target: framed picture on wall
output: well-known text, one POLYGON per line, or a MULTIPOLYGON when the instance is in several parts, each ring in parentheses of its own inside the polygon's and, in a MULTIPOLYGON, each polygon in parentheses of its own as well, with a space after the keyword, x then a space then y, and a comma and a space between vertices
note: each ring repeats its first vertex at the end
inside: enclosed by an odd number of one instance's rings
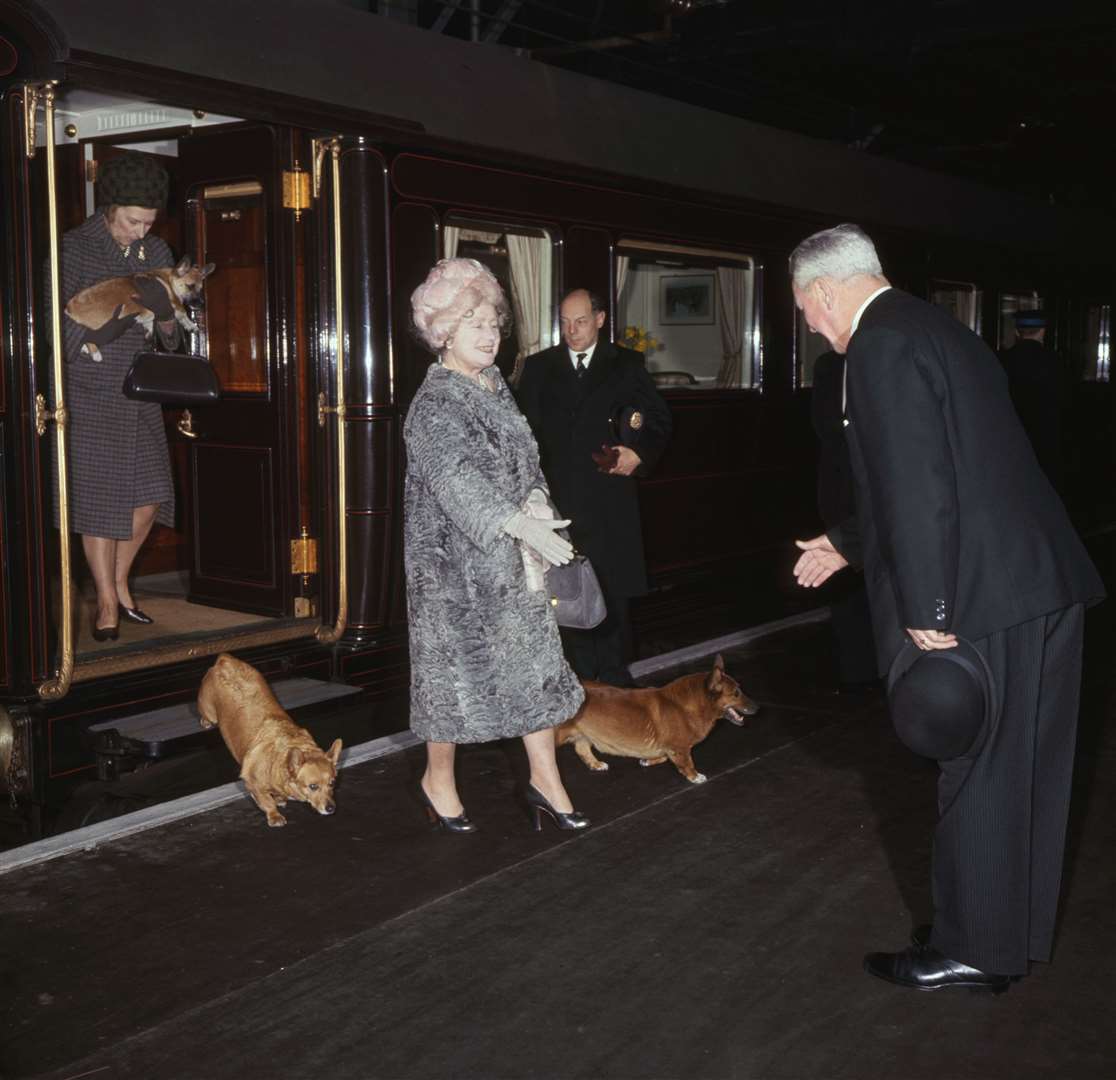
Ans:
POLYGON ((663 325, 681 325, 714 324, 716 317, 716 305, 715 274, 702 274, 664 276, 660 278, 659 322, 663 325))

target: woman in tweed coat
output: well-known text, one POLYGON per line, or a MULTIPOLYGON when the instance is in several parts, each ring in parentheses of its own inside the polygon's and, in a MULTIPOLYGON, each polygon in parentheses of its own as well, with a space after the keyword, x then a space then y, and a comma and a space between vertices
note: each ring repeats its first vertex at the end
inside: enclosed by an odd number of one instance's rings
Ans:
POLYGON ((455 745, 522 735, 530 762, 531 780, 526 796, 538 829, 541 813, 548 813, 561 828, 584 828, 590 822, 573 809, 558 772, 552 727, 574 715, 584 699, 583 689, 563 657, 557 625, 543 590, 530 591, 526 566, 534 558, 548 565, 568 562, 573 550, 555 530, 567 522, 535 519, 524 512, 531 494, 545 489, 534 438, 494 362, 501 335, 509 323, 508 304, 494 276, 474 259, 440 261, 411 299, 415 325, 426 344, 439 355, 412 403, 403 429, 408 455, 405 485, 404 530, 411 659, 411 728, 427 742, 427 767, 419 787, 432 824, 460 832, 474 831, 458 796, 454 776, 455 745))
MULTIPOLYGON (((112 318, 103 327, 92 331, 63 315, 66 402, 69 410, 70 528, 82 535, 83 549, 97 589, 97 611, 92 624, 95 640, 116 640, 120 618, 148 624, 151 617, 135 608, 128 581, 132 564, 155 521, 174 526, 174 494, 162 409, 158 404, 137 402, 122 395, 122 383, 136 352, 147 348, 143 331, 133 318, 112 318), (102 358, 98 363, 80 351, 86 341, 97 343, 102 358)), ((100 181, 100 209, 61 239, 61 292, 63 305, 83 289, 107 279, 175 265, 166 242, 147 233, 168 196, 167 172, 149 155, 130 153, 105 162, 100 181)), ((164 348, 176 348, 180 336, 167 295, 159 283, 143 279, 137 298, 154 312, 164 348)))

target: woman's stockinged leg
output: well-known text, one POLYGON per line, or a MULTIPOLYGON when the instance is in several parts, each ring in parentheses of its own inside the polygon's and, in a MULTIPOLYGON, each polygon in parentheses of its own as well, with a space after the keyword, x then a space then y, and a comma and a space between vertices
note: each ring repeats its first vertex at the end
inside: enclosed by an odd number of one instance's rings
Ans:
POLYGON ((437 812, 446 817, 456 817, 465 812, 456 788, 454 769, 456 744, 441 742, 427 742, 427 768, 420 782, 423 790, 437 812))
POLYGON ((564 787, 557 767, 555 737, 553 728, 548 728, 523 736, 523 741, 530 764, 530 784, 548 800, 553 808, 560 813, 569 813, 573 811, 572 803, 564 787))
POLYGON ((83 550, 95 584, 97 595, 97 613, 94 620, 95 626, 99 629, 111 628, 118 623, 117 606, 117 597, 114 580, 117 546, 119 542, 114 539, 86 535, 82 535, 83 550))
POLYGON ((132 536, 129 540, 117 542, 114 567, 114 582, 115 594, 119 602, 130 609, 135 606, 130 590, 129 581, 130 571, 136 556, 150 532, 155 520, 158 508, 155 504, 133 508, 132 536))

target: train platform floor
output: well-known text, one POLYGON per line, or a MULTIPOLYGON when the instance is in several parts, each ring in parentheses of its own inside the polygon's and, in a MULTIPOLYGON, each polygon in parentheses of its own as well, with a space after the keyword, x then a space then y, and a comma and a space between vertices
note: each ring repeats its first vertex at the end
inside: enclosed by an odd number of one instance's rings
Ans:
POLYGON ((286 829, 270 829, 248 799, 0 878, 2 980, 0 1072, 4 1077, 201 1080, 289 1077, 533 1080, 790 1080, 1108 1078, 1116 1075, 1113 915, 1116 897, 1116 682, 1111 657, 1115 641, 1111 601, 1089 614, 1084 702, 1061 922, 1054 959, 998 997, 953 991, 924 995, 864 975, 865 951, 902 948, 912 927, 930 916, 928 871, 936 770, 897 743, 880 696, 835 696, 827 624, 803 626, 751 642, 725 655, 727 667, 763 708, 741 729, 722 722, 694 754, 709 783, 692 787, 668 765, 652 768, 614 757, 607 773, 590 773, 567 747, 559 755, 574 803, 594 820, 584 834, 532 833, 517 794, 526 766, 519 742, 463 749, 459 785, 479 833, 465 837, 429 831, 415 796, 423 751, 414 748, 344 770, 332 819, 290 805, 286 829))

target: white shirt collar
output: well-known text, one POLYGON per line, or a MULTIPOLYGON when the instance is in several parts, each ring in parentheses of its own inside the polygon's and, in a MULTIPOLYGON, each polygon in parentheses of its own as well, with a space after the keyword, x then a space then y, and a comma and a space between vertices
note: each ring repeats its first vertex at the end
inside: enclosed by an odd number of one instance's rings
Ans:
POLYGON ((568 348, 568 353, 572 364, 576 369, 578 355, 584 355, 586 367, 591 363, 592 357, 599 340, 589 347, 580 354, 568 348))
POLYGON ((850 336, 856 332, 861 318, 864 312, 874 299, 892 287, 889 285, 884 285, 869 295, 861 304, 854 315, 851 325, 850 336))

